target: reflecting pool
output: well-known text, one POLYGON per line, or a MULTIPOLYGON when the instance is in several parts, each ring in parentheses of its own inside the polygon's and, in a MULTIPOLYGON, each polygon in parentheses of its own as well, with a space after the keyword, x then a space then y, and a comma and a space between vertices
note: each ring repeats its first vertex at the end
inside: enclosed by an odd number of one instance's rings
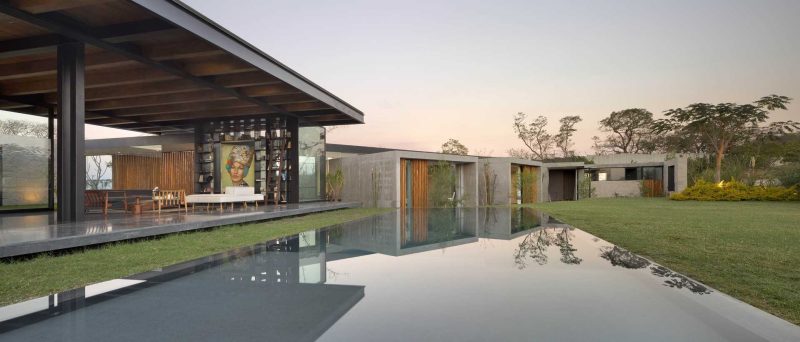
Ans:
POLYGON ((105 340, 128 341, 173 340, 227 341, 273 340, 290 341, 426 341, 430 340, 505 341, 737 341, 800 340, 800 328, 729 297, 702 284, 529 208, 481 208, 396 211, 227 252, 122 279, 115 279, 82 288, 0 308, 0 340, 63 341, 105 340))

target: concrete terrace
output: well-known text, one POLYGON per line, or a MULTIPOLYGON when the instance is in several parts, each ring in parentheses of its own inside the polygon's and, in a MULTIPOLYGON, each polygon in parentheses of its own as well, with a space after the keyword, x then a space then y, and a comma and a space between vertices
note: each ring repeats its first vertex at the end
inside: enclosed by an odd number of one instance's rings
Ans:
POLYGON ((106 217, 100 215, 89 216, 87 220, 76 222, 56 223, 52 212, 0 214, 0 258, 10 257, 113 242, 209 228, 225 225, 247 223, 341 209, 359 207, 360 203, 348 202, 314 202, 244 209, 236 209, 235 211, 201 210, 187 212, 151 213, 141 215, 111 214, 106 217))

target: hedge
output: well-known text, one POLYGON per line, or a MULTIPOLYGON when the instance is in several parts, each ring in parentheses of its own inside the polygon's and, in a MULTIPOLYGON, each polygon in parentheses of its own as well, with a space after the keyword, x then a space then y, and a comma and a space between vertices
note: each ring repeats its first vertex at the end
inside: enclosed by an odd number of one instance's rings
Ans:
POLYGON ((680 193, 674 194, 670 197, 673 200, 723 201, 800 201, 800 190, 797 185, 791 187, 769 186, 756 186, 748 185, 732 180, 727 182, 713 183, 700 180, 680 193))

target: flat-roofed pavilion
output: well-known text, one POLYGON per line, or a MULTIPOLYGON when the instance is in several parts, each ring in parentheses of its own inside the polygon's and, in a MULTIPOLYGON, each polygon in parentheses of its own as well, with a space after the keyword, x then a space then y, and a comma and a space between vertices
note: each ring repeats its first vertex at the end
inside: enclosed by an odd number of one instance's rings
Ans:
MULTIPOLYGON (((49 117, 51 146, 56 156, 50 179, 57 178, 58 183, 50 187, 51 197, 57 193, 59 221, 82 220, 85 183, 84 142, 84 123, 154 134, 195 133, 201 141, 200 131, 227 134, 221 126, 238 127, 238 131, 260 131, 270 118, 280 118, 296 139, 297 127, 364 123, 364 114, 357 109, 178 1, 140 0, 14 0, 0 2, 0 110, 49 117)), ((288 201, 296 201, 296 195, 289 195, 288 201)))

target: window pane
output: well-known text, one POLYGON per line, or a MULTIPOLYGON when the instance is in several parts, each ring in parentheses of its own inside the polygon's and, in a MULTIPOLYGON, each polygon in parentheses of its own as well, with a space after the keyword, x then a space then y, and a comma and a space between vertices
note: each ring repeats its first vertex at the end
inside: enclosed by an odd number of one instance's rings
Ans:
POLYGON ((48 171, 48 166, 50 154, 50 141, 47 137, 47 120, 30 116, 6 113, 2 113, 0 120, 0 210, 9 210, 47 207, 49 190, 48 171))
POLYGON ((639 176, 638 175, 638 168, 634 167, 632 168, 625 168, 625 180, 638 180, 639 176))
POLYGON ((313 127, 300 127, 298 139, 299 145, 299 197, 300 201, 321 200, 324 198, 325 133, 324 127, 311 126, 313 127))

